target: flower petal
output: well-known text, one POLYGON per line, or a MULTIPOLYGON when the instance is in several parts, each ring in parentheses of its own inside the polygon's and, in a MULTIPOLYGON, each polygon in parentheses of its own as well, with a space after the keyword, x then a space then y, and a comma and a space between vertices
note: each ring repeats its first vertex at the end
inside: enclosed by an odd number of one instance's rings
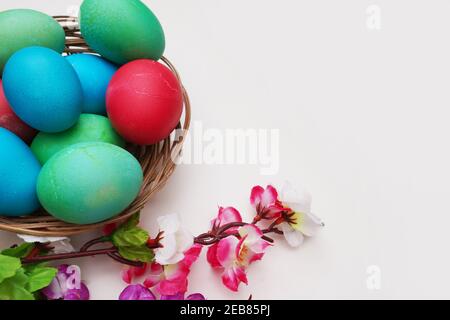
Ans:
POLYGON ((261 186, 257 186, 252 189, 250 200, 251 204, 255 207, 258 213, 265 219, 275 219, 279 217, 281 213, 287 209, 283 205, 278 199, 278 192, 273 186, 269 185, 264 190, 261 186))
POLYGON ((165 232, 165 234, 169 233, 170 234, 176 233, 179 229, 181 224, 179 218, 177 214, 173 213, 168 215, 162 216, 157 219, 158 224, 161 230, 165 232))
POLYGON ((298 231, 293 228, 292 228, 290 224, 286 222, 283 223, 279 225, 279 226, 282 231, 285 238, 288 244, 292 247, 297 247, 301 245, 303 243, 304 237, 301 232, 298 231))
POLYGON ((166 233, 168 234, 165 233, 164 237, 160 242, 163 247, 162 248, 158 248, 154 250, 155 256, 155 261, 162 265, 168 264, 167 261, 173 257, 176 254, 177 250, 177 245, 176 238, 174 234, 166 233))
POLYGON ((259 203, 260 204, 262 196, 262 195, 264 192, 264 188, 260 186, 254 186, 251 191, 250 200, 251 205, 255 207, 257 207, 259 203))
POLYGON ((278 193, 276 189, 273 186, 269 185, 268 185, 262 195, 261 199, 261 203, 263 207, 266 207, 277 202, 278 198, 278 193))
POLYGON ((290 183, 286 182, 282 188, 280 198, 284 205, 290 207, 293 211, 306 212, 310 212, 311 210, 312 197, 310 193, 304 188, 299 188, 298 190, 294 189, 290 183))
POLYGON ((159 264, 155 262, 152 262, 150 266, 150 274, 155 275, 160 275, 164 271, 163 267, 159 264))
POLYGON ((121 273, 121 277, 124 282, 128 284, 131 284, 133 277, 133 275, 131 270, 132 269, 127 267, 127 268, 122 269, 121 273))
POLYGON ((242 238, 243 237, 247 236, 249 240, 251 240, 260 239, 263 235, 262 231, 255 225, 251 224, 250 225, 246 225, 240 228, 239 229, 239 234, 242 238))
POLYGON ((238 246, 239 242, 239 241, 236 237, 232 236, 230 236, 219 241, 217 249, 217 259, 221 266, 225 267, 226 268, 230 267, 236 259, 236 250, 238 246))
POLYGON ((182 293, 178 293, 180 294, 170 295, 161 295, 160 300, 185 300, 184 298, 184 294, 182 293))
POLYGON ((80 289, 72 289, 68 290, 64 296, 64 300, 81 300, 86 301, 84 300, 89 300, 90 296, 89 290, 88 290, 87 286, 83 283, 81 283, 81 285, 80 289))
POLYGON ((254 241, 249 243, 248 236, 243 236, 240 240, 238 245, 236 249, 236 254, 238 258, 237 260, 240 266, 248 266, 252 263, 258 260, 261 260, 264 254, 264 250, 268 245, 265 240, 260 239, 259 241, 254 241), (251 248, 257 248, 257 252, 251 248))
POLYGON ((64 296, 63 295, 62 289, 59 282, 57 278, 55 277, 50 284, 50 285, 43 289, 41 292, 47 299, 52 300, 60 299, 64 296))
POLYGON ((240 283, 243 282, 247 285, 247 280, 244 269, 240 267, 233 267, 231 268, 225 269, 224 273, 222 275, 222 281, 225 286, 231 290, 235 292, 237 292, 240 283))
POLYGON ((251 204, 255 207, 260 206, 263 208, 267 207, 272 204, 276 203, 278 199, 278 195, 277 191, 273 186, 269 185, 265 189, 260 186, 256 186, 252 188, 250 199, 251 204))
POLYGON ((220 207, 219 209, 218 218, 220 222, 220 226, 234 222, 242 222, 242 218, 241 215, 238 210, 233 207, 225 207, 227 208, 220 207))
POLYGON ((157 285, 162 280, 162 276, 161 274, 157 275, 153 274, 151 274, 147 276, 144 281, 143 284, 146 288, 151 288, 157 285))
POLYGON ((199 244, 194 244, 193 246, 186 251, 184 253, 184 258, 181 262, 185 267, 190 268, 192 265, 198 258, 202 250, 203 246, 199 244))
POLYGON ((154 294, 148 289, 142 285, 138 284, 134 285, 131 285, 126 287, 122 292, 119 297, 119 300, 156 300, 156 298, 154 294))
POLYGON ((257 226, 253 225, 247 225, 245 226, 240 228, 239 231, 240 236, 241 235, 242 239, 245 238, 245 245, 254 253, 261 254, 259 253, 264 253, 265 249, 270 245, 268 242, 263 239, 262 240, 263 233, 257 226))
POLYGON ((194 238, 192 234, 191 234, 186 230, 181 228, 181 229, 177 230, 179 231, 175 234, 177 246, 177 252, 184 252, 190 248, 194 243, 194 238))
POLYGON ((55 254, 70 253, 75 251, 74 247, 71 245, 70 240, 69 238, 65 239, 54 242, 51 243, 51 247, 53 247, 53 249, 51 251, 55 254))
POLYGON ((70 238, 64 237, 42 237, 27 235, 21 234, 17 234, 17 236, 23 240, 28 243, 35 243, 33 242, 46 243, 60 241, 64 240, 68 240, 70 238))
POLYGON ((297 230, 299 230, 305 235, 310 237, 316 235, 319 230, 324 226, 324 224, 320 218, 311 213, 300 213, 298 214, 300 218, 298 218, 301 222, 298 226, 297 230))
MULTIPOLYGON (((184 259, 184 254, 180 252, 178 252, 173 255, 173 256, 169 258, 164 260, 164 259, 157 260, 157 262, 158 262, 164 265, 173 265, 178 263, 184 259)), ((154 259, 156 260, 156 258, 154 259)))
POLYGON ((173 276, 167 279, 162 280, 159 284, 157 288, 158 290, 161 295, 173 295, 177 294, 182 293, 184 294, 187 290, 187 285, 188 283, 187 279, 188 273, 186 272, 179 271, 173 273, 173 276))
POLYGON ((190 295, 184 300, 206 300, 206 299, 202 294, 198 293, 195 293, 190 295))
POLYGON ((222 266, 219 261, 217 257, 217 252, 218 244, 216 243, 208 248, 207 253, 207 260, 213 269, 214 268, 218 268, 222 266))
POLYGON ((133 274, 135 277, 139 277, 144 275, 147 269, 148 265, 148 263, 143 263, 141 267, 131 267, 133 274))

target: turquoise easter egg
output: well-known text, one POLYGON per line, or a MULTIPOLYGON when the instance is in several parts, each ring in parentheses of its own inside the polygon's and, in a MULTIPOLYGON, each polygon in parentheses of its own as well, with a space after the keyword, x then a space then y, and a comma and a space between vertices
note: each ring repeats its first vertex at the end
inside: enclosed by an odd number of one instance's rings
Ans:
POLYGON ((107 59, 118 64, 124 64, 131 61, 139 59, 146 59, 159 60, 164 52, 165 46, 165 36, 160 22, 150 9, 141 1, 136 0, 84 0, 80 9, 80 23, 81 33, 90 47, 107 59))
POLYGON ((59 219, 73 224, 90 224, 100 222, 112 218, 127 208, 138 195, 143 181, 143 173, 139 162, 126 150, 111 144, 99 142, 77 144, 64 149, 56 154, 44 165, 38 178, 37 187, 38 198, 42 205, 50 214, 59 219))
POLYGON ((75 71, 68 61, 58 53, 50 49, 42 47, 29 47, 20 50, 13 54, 6 64, 3 74, 2 82, 5 95, 11 107, 20 119, 33 128, 40 131, 53 133, 66 130, 74 125, 80 116, 83 97, 82 87, 75 71))
POLYGON ((67 59, 76 71, 81 83, 83 91, 83 95, 82 112, 94 114, 106 115, 105 95, 109 82, 117 70, 117 66, 106 60, 98 56, 90 54, 75 54, 73 55, 67 56, 67 59))
POLYGON ((63 29, 52 17, 40 12, 28 9, 14 9, 0 12, 0 74, 6 62, 15 52, 26 47, 33 46, 40 46, 50 48, 62 54, 65 44, 65 33, 63 29))
POLYGON ((31 149, 41 164, 45 164, 51 157, 63 149, 75 144, 85 142, 102 142, 109 143, 123 147, 125 144, 124 140, 119 136, 113 128, 108 118, 99 115, 91 114, 82 114, 76 124, 68 130, 58 133, 47 133, 41 132, 36 136, 31 145, 31 149))
POLYGON ((3 128, 0 128, 0 216, 21 216, 31 214, 40 207, 36 192, 36 186, 38 175, 42 167, 29 148, 21 139, 11 132, 3 128))

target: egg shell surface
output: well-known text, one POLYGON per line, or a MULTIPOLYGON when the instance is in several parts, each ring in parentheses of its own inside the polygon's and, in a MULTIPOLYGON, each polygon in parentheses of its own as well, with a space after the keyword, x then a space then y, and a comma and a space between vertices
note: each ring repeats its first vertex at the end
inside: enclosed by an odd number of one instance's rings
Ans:
POLYGON ((80 80, 83 92, 83 97, 82 112, 95 114, 106 115, 106 111, 105 96, 108 85, 112 77, 117 70, 117 66, 106 60, 98 56, 90 54, 74 54, 66 57, 66 58, 75 70, 80 80))
POLYGON ((8 130, 0 127, 0 216, 22 216, 30 214, 37 210, 40 206, 36 192, 36 186, 37 180, 41 167, 38 161, 33 154, 28 146, 17 136, 8 130))
POLYGON ((17 51, 26 47, 33 46, 40 46, 50 48, 62 54, 65 46, 65 33, 62 27, 51 17, 46 14, 34 10, 26 9, 14 9, 0 12, 0 74, 3 70, 4 66, 9 58, 17 51))
POLYGON ((138 161, 127 151, 115 145, 99 142, 77 144, 64 149, 56 154, 44 165, 38 178, 37 189, 38 197, 42 205, 50 214, 63 221, 76 224, 90 224, 100 222, 116 216, 129 206, 139 193, 143 179, 142 169, 138 161))
POLYGON ((38 134, 31 145, 31 149, 41 164, 45 164, 51 157, 63 149, 75 144, 85 142, 103 142, 113 144, 122 147, 126 144, 124 141, 116 132, 112 127, 109 119, 101 115, 89 114, 82 114, 76 124, 68 130, 58 133, 44 133, 42 132, 38 134))
POLYGON ((21 120, 17 116, 11 108, 4 94, 2 81, 0 78, 0 127, 4 128, 12 132, 21 138, 26 144, 30 143, 36 135, 37 131, 29 126, 21 120))
POLYGON ((90 47, 107 59, 118 64, 124 64, 130 61, 144 58, 156 60, 160 60, 165 48, 165 37, 161 24, 157 18, 153 13, 145 4, 138 0, 84 0, 80 8, 80 28, 83 36, 90 47))
POLYGON ((21 120, 37 130, 51 133, 64 131, 71 127, 78 121, 81 111, 83 96, 81 84, 75 71, 68 61, 58 53, 50 49, 42 47, 28 47, 18 51, 8 60, 3 73, 3 86, 5 95, 11 107, 21 120))
POLYGON ((168 137, 178 124, 183 111, 183 95, 180 83, 170 69, 158 62, 145 59, 141 59, 129 63, 121 67, 112 78, 107 91, 106 102, 108 115, 114 127, 125 140, 141 145, 149 145, 154 144, 168 137))

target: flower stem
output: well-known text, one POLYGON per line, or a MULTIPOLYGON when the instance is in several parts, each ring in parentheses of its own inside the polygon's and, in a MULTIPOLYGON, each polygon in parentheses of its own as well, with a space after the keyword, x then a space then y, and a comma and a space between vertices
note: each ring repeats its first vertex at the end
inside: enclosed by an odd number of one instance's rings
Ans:
MULTIPOLYGON (((98 244, 111 242, 108 237, 103 236, 91 240, 84 244, 81 249, 77 252, 58 254, 41 255, 34 254, 22 259, 22 263, 27 264, 50 261, 71 259, 90 256, 107 255, 114 260, 120 263, 138 267, 142 266, 142 263, 125 259, 118 254, 118 249, 114 246, 107 248, 92 250, 88 250, 93 246, 98 244)), ((214 228, 211 231, 201 234, 193 239, 195 243, 207 246, 212 245, 227 237, 231 236, 240 237, 238 232, 229 232, 231 228, 241 227, 252 224, 254 223, 237 222, 233 222, 224 225, 218 228, 214 228)), ((277 224, 275 220, 267 229, 262 230, 263 234, 262 239, 263 239, 273 244, 274 240, 266 235, 270 233, 283 234, 283 232, 276 228, 277 224)), ((147 245, 151 249, 156 249, 162 247, 160 242, 162 234, 161 232, 156 239, 147 245)))
POLYGON ((36 256, 22 259, 22 263, 27 264, 42 262, 57 260, 62 260, 76 258, 91 256, 101 255, 118 252, 116 247, 110 247, 110 248, 94 250, 86 251, 73 252, 69 253, 57 254, 53 254, 41 256, 36 256))

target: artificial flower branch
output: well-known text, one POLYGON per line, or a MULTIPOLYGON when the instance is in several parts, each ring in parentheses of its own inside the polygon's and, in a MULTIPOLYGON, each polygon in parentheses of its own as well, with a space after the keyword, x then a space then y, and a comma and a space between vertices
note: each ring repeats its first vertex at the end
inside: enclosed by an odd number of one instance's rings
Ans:
MULTIPOLYGON (((297 193, 292 189, 283 189, 280 195, 274 187, 269 185, 265 188, 256 185, 251 192, 250 201, 255 213, 250 223, 244 222, 239 211, 232 207, 219 207, 218 215, 211 222, 210 230, 195 237, 185 230, 176 213, 157 218, 160 232, 153 239, 147 231, 139 227, 139 213, 133 216, 120 225, 108 225, 104 228, 102 236, 86 242, 78 252, 70 246, 70 250, 56 240, 48 238, 27 237, 26 242, 0 252, 0 286, 0 294, 3 286, 10 287, 13 282, 18 288, 23 287, 23 273, 28 279, 28 291, 21 293, 25 297, 32 298, 39 295, 36 289, 48 285, 40 291, 47 299, 84 300, 89 298, 89 291, 81 279, 78 266, 59 265, 57 269, 45 266, 44 262, 92 256, 105 255, 127 267, 122 270, 122 278, 128 285, 119 296, 120 300, 154 300, 158 298, 164 300, 204 300, 203 295, 196 293, 185 296, 188 290, 188 278, 191 267, 198 258, 203 248, 207 248, 206 258, 212 268, 220 270, 223 284, 232 291, 237 291, 241 283, 248 284, 247 271, 251 264, 262 259, 267 249, 273 246, 275 241, 268 235, 273 234, 283 235, 289 246, 298 247, 306 237, 312 236, 325 224, 311 212, 311 198, 307 192, 297 193), (74 276, 79 285, 75 288, 65 282, 73 280, 74 276), (143 282, 136 283, 137 278, 144 278, 143 282), (42 282, 41 274, 47 275, 42 282), (34 278, 38 269, 39 277, 34 278)), ((14 292, 9 299, 21 292, 14 292)))
MULTIPOLYGON (((78 252, 42 255, 37 255, 35 251, 31 253, 25 258, 21 259, 23 264, 31 264, 41 262, 46 262, 60 260, 64 260, 84 257, 102 255, 107 255, 114 260, 122 264, 138 267, 142 266, 143 262, 128 260, 118 255, 118 248, 114 246, 102 249, 89 250, 92 246, 104 243, 111 243, 110 239, 104 236, 100 236, 85 243, 78 252)), ((202 234, 194 238, 194 243, 207 246, 212 245, 229 236, 234 236, 239 238, 239 234, 237 232, 231 233, 226 233, 230 228, 242 227, 251 224, 243 222, 233 222, 222 226, 221 227, 202 234)), ((160 231, 155 239, 149 239, 146 246, 150 249, 164 248, 161 242, 164 232, 160 231)), ((267 229, 262 230, 263 234, 273 233, 282 234, 282 232, 276 228, 276 224, 272 223, 267 229)), ((266 236, 262 236, 263 239, 271 243, 275 241, 271 238, 266 236)), ((39 248, 36 246, 35 250, 39 248)))

